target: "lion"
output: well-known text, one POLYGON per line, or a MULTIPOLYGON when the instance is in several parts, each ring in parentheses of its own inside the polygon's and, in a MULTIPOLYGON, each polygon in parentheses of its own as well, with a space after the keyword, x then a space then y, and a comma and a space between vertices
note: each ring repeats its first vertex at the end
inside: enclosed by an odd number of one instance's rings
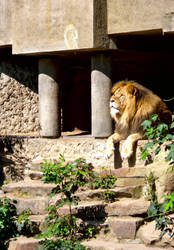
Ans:
POLYGON ((158 114, 158 119, 163 122, 170 124, 172 121, 172 114, 166 105, 159 96, 155 95, 152 91, 146 88, 138 83, 134 81, 128 81, 120 81, 113 85, 111 93, 112 93, 110 100, 110 113, 115 122, 115 132, 107 140, 107 159, 111 156, 114 150, 114 145, 122 140, 125 140, 122 146, 120 154, 122 159, 129 159, 132 155, 135 142, 143 138, 143 129, 141 125, 144 120, 148 119, 150 115, 154 114, 158 114))

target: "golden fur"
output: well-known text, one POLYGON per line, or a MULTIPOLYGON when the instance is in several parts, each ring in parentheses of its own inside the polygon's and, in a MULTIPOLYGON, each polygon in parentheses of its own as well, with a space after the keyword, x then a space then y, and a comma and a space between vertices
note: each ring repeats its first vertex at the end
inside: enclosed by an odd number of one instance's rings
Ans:
POLYGON ((149 118, 150 115, 154 114, 158 114, 160 120, 167 123, 171 123, 171 113, 168 109, 165 103, 156 95, 150 90, 139 84, 133 81, 122 81, 115 83, 112 89, 112 95, 110 99, 110 112, 112 117, 115 121, 116 128, 115 129, 115 133, 108 138, 107 143, 107 156, 109 157, 114 149, 114 144, 118 142, 123 139, 125 139, 124 143, 121 150, 121 158, 128 158, 132 155, 134 143, 143 136, 143 132, 141 124, 144 120, 149 118))

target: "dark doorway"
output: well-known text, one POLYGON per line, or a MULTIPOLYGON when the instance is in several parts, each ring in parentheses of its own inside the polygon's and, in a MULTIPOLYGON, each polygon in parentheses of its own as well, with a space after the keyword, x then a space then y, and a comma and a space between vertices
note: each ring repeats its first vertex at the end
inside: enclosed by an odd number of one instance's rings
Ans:
POLYGON ((74 133, 85 133, 89 134, 91 130, 91 75, 90 70, 85 67, 75 66, 68 66, 64 71, 63 75, 62 88, 62 128, 63 132, 74 131, 74 133))

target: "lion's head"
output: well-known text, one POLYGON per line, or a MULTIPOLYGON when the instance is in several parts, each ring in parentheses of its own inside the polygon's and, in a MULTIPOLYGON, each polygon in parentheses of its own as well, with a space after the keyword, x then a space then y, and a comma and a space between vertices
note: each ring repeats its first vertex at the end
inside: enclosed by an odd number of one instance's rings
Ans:
POLYGON ((137 109, 137 105, 136 105, 141 94, 140 91, 134 82, 130 81, 122 81, 115 84, 112 89, 112 95, 110 99, 110 111, 112 118, 116 120, 121 118, 120 117, 124 114, 122 113, 130 113, 129 115, 133 114, 136 110, 137 109))
POLYGON ((133 81, 122 81, 115 83, 112 89, 112 95, 110 99, 110 111, 112 118, 121 125, 118 129, 124 130, 122 129, 138 130, 140 129, 142 121, 149 118, 150 115, 156 113, 160 116, 166 115, 168 113, 170 117, 170 112, 164 102, 156 95, 152 91, 137 83, 133 81))

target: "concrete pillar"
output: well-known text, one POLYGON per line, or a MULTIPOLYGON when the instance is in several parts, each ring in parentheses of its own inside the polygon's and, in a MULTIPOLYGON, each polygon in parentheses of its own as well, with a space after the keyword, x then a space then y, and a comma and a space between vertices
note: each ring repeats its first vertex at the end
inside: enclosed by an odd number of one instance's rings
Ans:
POLYGON ((101 54, 97 54, 92 57, 92 61, 91 86, 91 96, 92 118, 92 135, 95 137, 108 137, 112 132, 112 123, 109 108, 109 101, 111 94, 111 59, 109 55, 101 54))
POLYGON ((40 130, 40 135, 43 137, 48 137, 55 138, 60 136, 60 119, 59 92, 59 84, 57 80, 59 67, 60 68, 59 62, 60 61, 47 58, 40 58, 39 61, 39 77, 38 81, 39 87, 39 108, 40 130))

